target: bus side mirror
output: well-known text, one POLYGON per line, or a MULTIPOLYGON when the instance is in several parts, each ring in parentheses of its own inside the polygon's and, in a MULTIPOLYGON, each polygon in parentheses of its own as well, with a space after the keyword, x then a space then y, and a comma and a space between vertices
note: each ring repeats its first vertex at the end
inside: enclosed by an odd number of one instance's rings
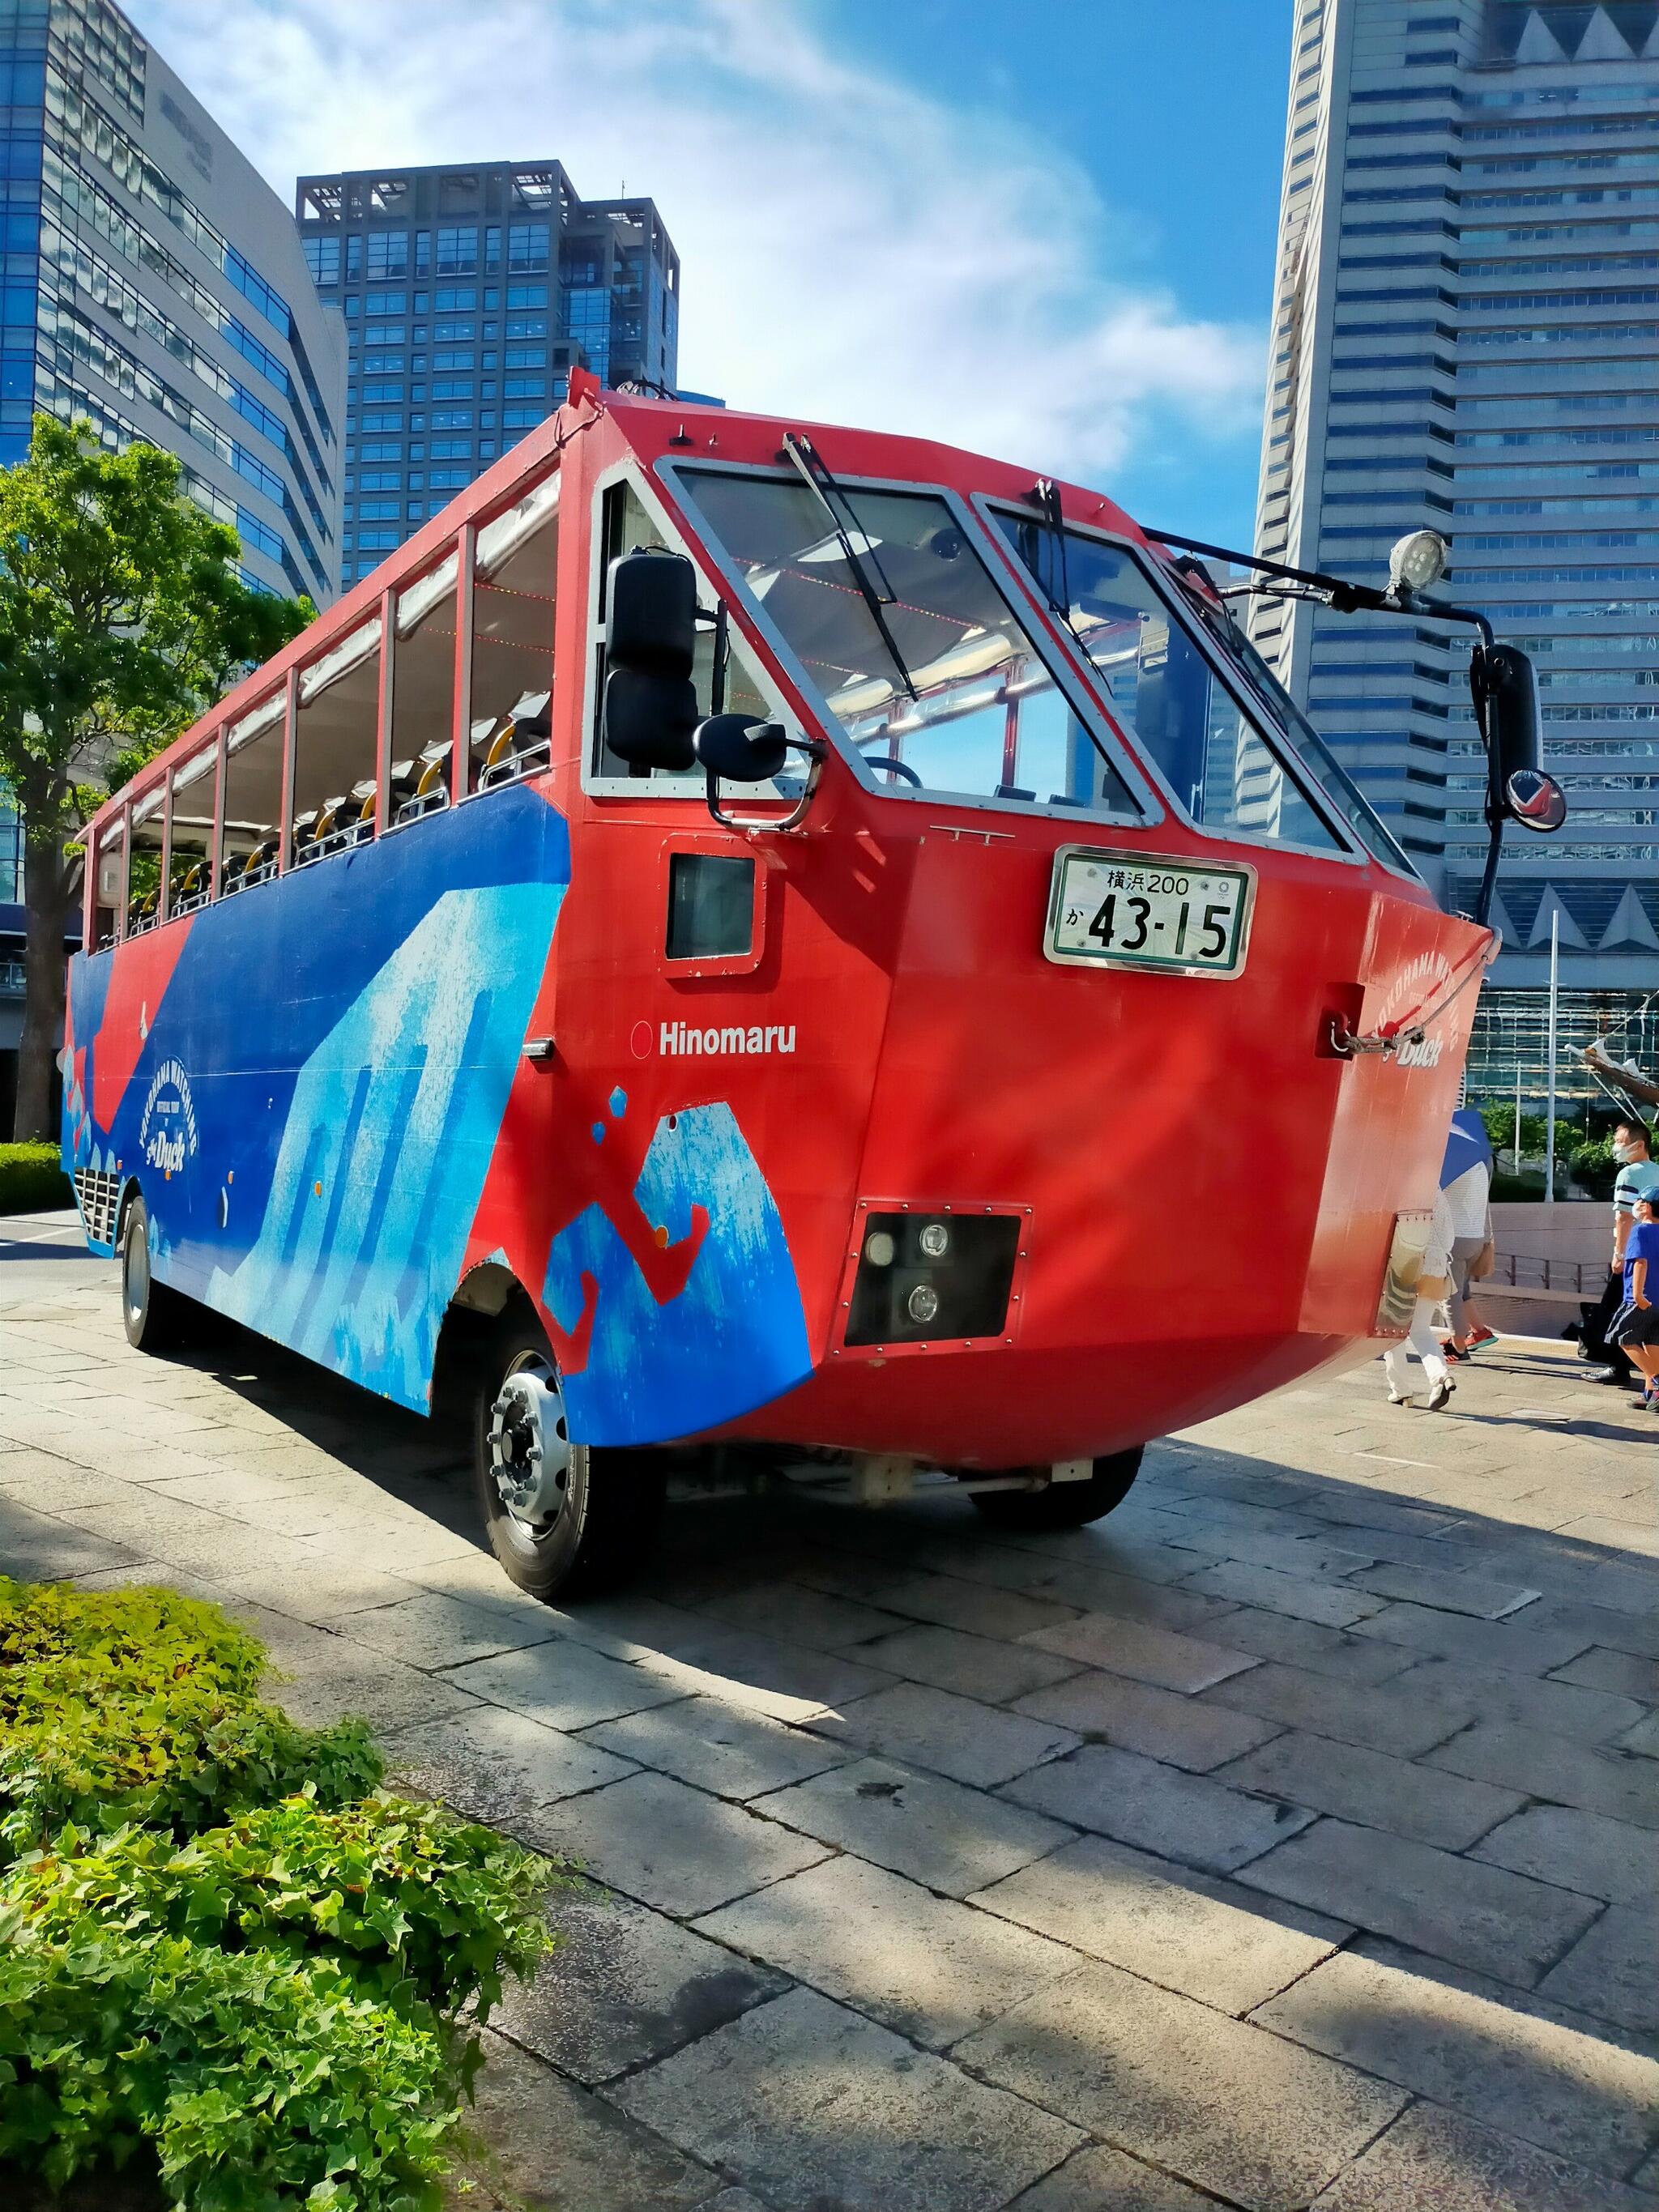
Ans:
POLYGON ((1486 648, 1481 655, 1480 684, 1486 705, 1486 730, 1496 757, 1497 781, 1504 787, 1517 771, 1538 772, 1540 765, 1540 722, 1536 675, 1528 656, 1515 645, 1501 644, 1486 648))
POLYGON ((782 770, 788 748, 782 725, 729 712, 710 717, 698 724, 693 741, 696 759, 713 775, 733 782, 760 783, 771 781, 782 770))
POLYGON ((633 767, 679 770, 694 766, 692 738, 698 712, 692 678, 696 641, 696 587, 694 567, 686 556, 660 549, 626 552, 611 562, 606 579, 606 672, 603 704, 603 734, 608 750, 633 767))
POLYGON ((609 751, 634 768, 687 770, 695 765, 693 739, 700 709, 691 680, 646 673, 623 666, 607 670, 603 696, 603 735, 609 751))

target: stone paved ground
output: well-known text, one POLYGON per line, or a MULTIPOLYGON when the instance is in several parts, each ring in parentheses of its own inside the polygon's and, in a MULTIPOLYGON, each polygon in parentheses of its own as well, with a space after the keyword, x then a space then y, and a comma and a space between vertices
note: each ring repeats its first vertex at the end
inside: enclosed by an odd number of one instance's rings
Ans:
POLYGON ((555 1903, 568 1943, 501 2016, 479 2099, 489 2154, 468 2205, 738 2212, 1195 2212, 1206 2204, 1365 2212, 1654 2212, 1659 2200, 1659 1546, 1650 1486, 1659 1426, 1550 1346, 1520 1342, 1470 1373, 1444 1418, 1389 1409, 1374 1366, 1300 1388, 1159 1445, 1129 1503, 1107 1523, 1072 1535, 994 1539, 958 1497, 862 1515, 821 1497, 702 1498, 675 1505, 660 1559, 629 1595, 562 1613, 523 1603, 475 1542, 469 1507, 426 1429, 247 1337, 228 1336, 195 1364, 164 1365, 126 1350, 110 1284, 32 1253, 25 1273, 0 1264, 0 1565, 99 1585, 162 1578, 227 1601, 266 1637, 301 1715, 366 1711, 409 1779, 589 1869, 592 1885, 555 1903))

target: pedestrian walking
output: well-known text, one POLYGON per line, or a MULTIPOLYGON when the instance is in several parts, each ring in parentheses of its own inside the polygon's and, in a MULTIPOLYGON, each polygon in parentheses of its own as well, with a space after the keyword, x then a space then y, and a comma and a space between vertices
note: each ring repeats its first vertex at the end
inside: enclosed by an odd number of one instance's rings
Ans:
POLYGON ((1410 1379, 1410 1355, 1414 1355, 1421 1365, 1427 1387, 1424 1410, 1437 1412, 1444 1408, 1455 1386, 1434 1325, 1436 1311, 1449 1292, 1452 1249, 1455 1233, 1454 1212, 1443 1190, 1437 1195, 1427 1243, 1419 1275, 1411 1328, 1404 1342, 1391 1344, 1383 1355, 1389 1400, 1394 1405, 1411 1405, 1418 1394, 1410 1379))
POLYGON ((1659 1408, 1659 1194, 1649 1192, 1637 1198, 1632 1211, 1632 1224, 1626 1243, 1623 1277, 1625 1301, 1610 1332, 1611 1340, 1627 1352, 1644 1378, 1644 1404, 1659 1408))
POLYGON ((1446 1297, 1451 1333, 1447 1348, 1451 1358, 1465 1358, 1480 1345, 1496 1341, 1496 1333, 1486 1326, 1474 1309, 1470 1284, 1490 1273, 1493 1259, 1493 1236, 1489 1202, 1493 1164, 1492 1146, 1484 1119, 1477 1109, 1467 1107, 1454 1113, 1441 1171, 1441 1188, 1452 1212, 1454 1233, 1449 1251, 1450 1285, 1446 1297))
POLYGON ((1659 1195, 1659 1164, 1651 1158, 1650 1130, 1638 1119, 1627 1115, 1615 1126, 1613 1139, 1614 1157, 1619 1164, 1613 1188, 1613 1249, 1607 1280, 1597 1305, 1587 1318, 1580 1339, 1586 1357, 1595 1362, 1607 1361, 1607 1370, 1595 1379, 1611 1384, 1632 1384, 1638 1379, 1638 1370, 1625 1348, 1612 1339, 1613 1322, 1626 1302, 1624 1277, 1626 1247, 1634 1225, 1634 1209, 1640 1198, 1659 1195))

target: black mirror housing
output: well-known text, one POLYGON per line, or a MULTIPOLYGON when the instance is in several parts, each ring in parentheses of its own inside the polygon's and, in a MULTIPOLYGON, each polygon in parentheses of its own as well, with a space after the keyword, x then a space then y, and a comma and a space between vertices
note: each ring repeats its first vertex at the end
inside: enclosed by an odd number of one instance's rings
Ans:
POLYGON ((782 725, 757 720, 743 714, 728 713, 708 717, 697 726, 693 741, 696 759, 712 774, 732 782, 751 783, 769 782, 782 770, 788 751, 782 725))
POLYGON ((1496 780, 1502 787, 1518 772, 1538 773, 1540 757, 1540 718, 1536 676, 1531 659, 1517 646, 1498 643, 1483 653, 1483 687, 1486 698, 1488 737, 1495 755, 1496 780))
POLYGON ((627 665, 612 665, 605 676, 603 702, 603 735, 609 751, 635 768, 687 770, 696 765, 693 740, 698 720, 698 702, 690 678, 643 672, 627 665))
POLYGON ((696 645, 696 581, 693 564, 685 556, 664 550, 640 550, 620 555, 610 563, 606 584, 606 660, 609 667, 665 678, 689 680, 692 673, 696 645))

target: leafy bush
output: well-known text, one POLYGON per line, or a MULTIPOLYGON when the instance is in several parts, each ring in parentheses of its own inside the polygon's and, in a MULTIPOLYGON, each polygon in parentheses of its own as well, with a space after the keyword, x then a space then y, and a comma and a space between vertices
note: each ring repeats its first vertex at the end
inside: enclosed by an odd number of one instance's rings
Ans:
POLYGON ((382 1769, 362 1723, 345 1721, 323 1731, 300 1728, 253 1695, 264 1660, 258 1643, 217 1609, 158 1588, 88 1594, 53 1585, 29 1588, 0 1578, 0 1863, 42 1843, 64 1822, 104 1832, 136 1821, 182 1838, 242 1807, 270 1802, 309 1785, 323 1804, 339 1806, 356 1801, 378 1784, 382 1769))
POLYGON ((458 2127, 477 2044, 457 2022, 471 2003, 482 2022, 500 1996, 503 1972, 526 1974, 548 1942, 538 1906, 555 1870, 491 1832, 377 1792, 380 1763, 361 1723, 307 1730, 257 1700, 261 1647, 217 1609, 158 1589, 93 1594, 0 1582, 0 2157, 58 2188, 90 2169, 154 2163, 164 2201, 185 2212, 422 2212, 439 2204, 445 2145, 458 2127))
POLYGON ((72 1187, 62 1169, 58 1146, 45 1142, 0 1143, 0 1213, 19 1213, 65 1207, 74 1203, 72 1187))

